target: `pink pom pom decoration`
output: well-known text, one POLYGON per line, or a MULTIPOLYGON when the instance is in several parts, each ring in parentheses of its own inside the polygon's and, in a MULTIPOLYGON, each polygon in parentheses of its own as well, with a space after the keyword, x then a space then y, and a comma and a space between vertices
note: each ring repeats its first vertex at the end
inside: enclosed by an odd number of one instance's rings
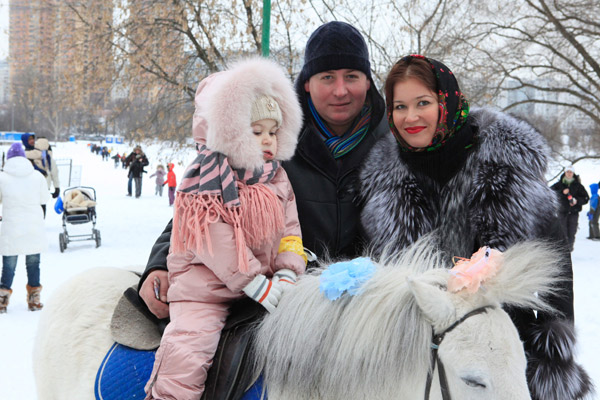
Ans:
POLYGON ((496 273, 502 262, 502 252, 490 248, 486 246, 481 248, 468 259, 460 259, 449 272, 451 275, 448 281, 448 290, 455 292, 465 289, 468 293, 475 293, 486 279, 493 277, 496 273))

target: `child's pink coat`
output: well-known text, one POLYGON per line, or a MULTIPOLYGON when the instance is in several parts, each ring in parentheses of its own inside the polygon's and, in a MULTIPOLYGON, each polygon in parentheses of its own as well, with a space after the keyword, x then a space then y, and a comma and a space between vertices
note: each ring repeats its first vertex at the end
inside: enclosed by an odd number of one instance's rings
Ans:
MULTIPOLYGON (((246 274, 238 270, 238 252, 233 227, 221 220, 207 226, 212 250, 187 248, 184 252, 171 253, 167 259, 170 284, 168 294, 171 321, 165 330, 150 379, 146 387, 147 399, 200 399, 204 389, 204 384, 232 301, 244 296, 242 289, 259 273, 271 278, 275 271, 284 268, 293 270, 299 275, 305 271, 305 261, 299 254, 287 251, 278 253, 281 238, 288 236, 301 236, 294 194, 285 170, 280 166, 273 179, 265 185, 276 194, 283 207, 285 224, 282 232, 276 239, 257 248, 246 248, 249 270, 246 274)), ((196 110, 193 130, 195 142, 207 145, 210 149, 225 154, 233 168, 252 168, 262 164, 262 153, 255 140, 249 123, 250 107, 258 92, 266 93, 276 99, 282 111, 283 123, 277 133, 278 143, 277 160, 287 160, 293 155, 302 121, 302 113, 291 84, 281 68, 263 58, 241 63, 230 71, 214 74, 200 83, 196 96, 196 110), (231 96, 232 90, 228 85, 235 87, 236 96, 231 96)))

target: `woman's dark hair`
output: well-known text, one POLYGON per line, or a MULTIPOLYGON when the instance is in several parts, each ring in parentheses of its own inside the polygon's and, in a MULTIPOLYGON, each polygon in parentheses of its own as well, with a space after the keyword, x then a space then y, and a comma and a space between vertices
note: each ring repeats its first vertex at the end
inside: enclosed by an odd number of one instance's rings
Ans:
POLYGON ((408 56, 403 58, 394 65, 390 71, 386 79, 384 88, 386 101, 387 111, 392 110, 393 96, 394 87, 396 83, 406 81, 412 78, 416 78, 426 87, 437 95, 437 81, 431 64, 426 60, 422 58, 408 56))

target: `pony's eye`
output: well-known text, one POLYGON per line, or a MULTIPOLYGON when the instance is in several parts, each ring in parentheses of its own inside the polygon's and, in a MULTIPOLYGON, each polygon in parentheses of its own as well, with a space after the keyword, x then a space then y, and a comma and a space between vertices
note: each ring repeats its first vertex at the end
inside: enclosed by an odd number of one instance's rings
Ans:
POLYGON ((464 378, 460 378, 465 382, 465 384, 471 387, 485 389, 486 385, 479 379, 474 377, 462 377, 464 378))

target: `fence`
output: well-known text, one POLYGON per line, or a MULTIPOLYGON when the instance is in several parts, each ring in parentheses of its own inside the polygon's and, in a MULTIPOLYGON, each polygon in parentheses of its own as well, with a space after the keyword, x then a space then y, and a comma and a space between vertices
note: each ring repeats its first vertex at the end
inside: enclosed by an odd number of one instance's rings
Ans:
POLYGON ((55 159, 59 174, 59 180, 61 184, 63 190, 68 187, 77 186, 81 186, 81 181, 82 165, 73 165, 72 159, 55 159))

